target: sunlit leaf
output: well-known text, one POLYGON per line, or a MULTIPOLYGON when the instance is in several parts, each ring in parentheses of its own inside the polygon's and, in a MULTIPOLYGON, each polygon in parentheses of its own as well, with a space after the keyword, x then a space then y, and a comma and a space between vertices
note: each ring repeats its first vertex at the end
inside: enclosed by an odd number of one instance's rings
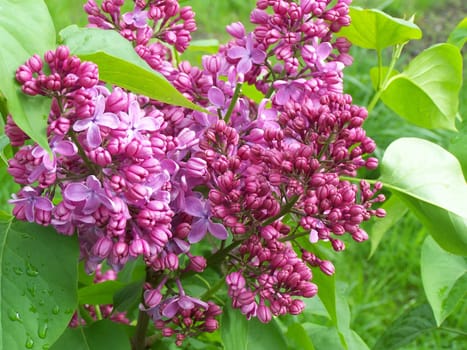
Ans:
POLYGON ((456 27, 450 34, 448 39, 448 43, 454 45, 460 49, 462 49, 464 45, 467 40, 467 17, 465 17, 456 27))
POLYGON ((76 239, 57 234, 53 229, 28 223, 12 221, 14 222, 0 222, 0 311, 2 316, 0 320, 0 349, 16 349, 33 348, 40 349, 53 343, 66 328, 77 305, 77 266, 79 250, 76 239))
POLYGON ((145 61, 138 56, 129 42, 116 32, 111 30, 105 30, 94 28, 79 28, 76 26, 69 26, 60 32, 61 39, 70 49, 71 53, 85 60, 91 61, 97 64, 99 68, 99 78, 108 83, 120 86, 135 93, 144 95, 159 101, 170 104, 197 110, 203 111, 202 108, 194 104, 184 97, 164 76, 150 68, 145 61))
POLYGON ((110 280, 98 283, 81 288, 78 291, 78 298, 79 304, 112 304, 114 294, 119 290, 123 288, 124 284, 118 281, 110 280))
POLYGON ((455 120, 458 110, 460 89, 462 85, 462 57, 458 48, 450 44, 438 44, 427 49, 414 58, 402 73, 394 76, 390 79, 381 96, 382 101, 390 108, 398 114, 414 124, 427 128, 442 128, 455 130, 455 120))
POLYGON ((451 154, 439 146, 428 141, 415 138, 400 138, 392 143, 387 149, 383 158, 380 179, 386 187, 401 198, 427 228, 433 237, 442 248, 452 253, 460 255, 467 255, 467 186, 458 160, 451 154))
POLYGON ((421 256, 421 271, 424 290, 431 307, 438 326, 442 323, 447 316, 452 312, 458 302, 465 300, 464 298, 467 293, 466 279, 462 277, 467 275, 467 263, 464 257, 457 256, 449 253, 442 249, 432 238, 428 236, 423 244, 421 256), (459 292, 454 301, 451 292, 458 281, 460 282, 457 288, 459 292))
POLYGON ((393 45, 400 44, 413 39, 420 39, 422 36, 422 32, 419 27, 412 22, 405 20, 393 17, 381 11, 374 9, 365 9, 354 7, 350 8, 351 23, 349 27, 344 27, 340 30, 339 34, 345 37, 355 45, 365 48, 380 50, 393 45))

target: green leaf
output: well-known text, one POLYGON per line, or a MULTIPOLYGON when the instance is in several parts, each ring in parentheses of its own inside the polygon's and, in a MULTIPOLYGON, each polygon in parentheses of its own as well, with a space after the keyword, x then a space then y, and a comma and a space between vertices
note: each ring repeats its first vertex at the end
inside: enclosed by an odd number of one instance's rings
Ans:
POLYGON ((77 305, 77 266, 79 250, 76 239, 57 234, 52 228, 21 222, 1 222, 0 227, 0 310, 1 314, 0 323, 0 349, 19 349, 30 348, 41 349, 54 343, 66 328, 77 305))
POLYGON ((460 255, 467 255, 467 185, 463 176, 459 163, 455 157, 439 146, 428 141, 415 138, 400 138, 392 143, 386 150, 382 163, 380 180, 386 188, 392 191, 400 197, 415 214, 442 248, 452 253, 460 255))
POLYGON ((371 258, 379 245, 385 234, 407 213, 408 209, 404 202, 400 200, 397 196, 392 196, 387 200, 385 201, 381 207, 386 211, 386 216, 382 219, 371 220, 363 223, 363 228, 370 234, 370 241, 371 247, 369 255, 369 258, 371 258))
POLYGON ((405 70, 400 74, 392 77, 384 88, 381 98, 386 105, 398 114, 414 124, 427 128, 443 128, 455 131, 455 120, 458 110, 460 89, 462 85, 462 57, 458 48, 450 44, 440 44, 428 48, 413 59, 405 70))
POLYGON ((110 280, 106 281, 81 288, 78 291, 78 298, 79 304, 112 304, 114 294, 119 290, 123 288, 124 284, 118 281, 110 280))
POLYGON ((407 42, 408 40, 419 39, 422 37, 422 32, 419 27, 410 21, 392 17, 381 11, 373 9, 364 9, 351 6, 350 11, 351 23, 349 27, 344 27, 340 30, 339 34, 345 37, 355 45, 369 49, 381 50, 387 47, 407 42))
MULTIPOLYGON (((388 73, 389 67, 384 66, 381 70, 381 75, 378 73, 380 73, 380 69, 378 67, 374 67, 370 69, 370 76, 372 83, 373 88, 377 91, 378 87, 382 84, 382 81, 380 81, 380 76, 384 79, 388 73)), ((389 78, 391 78, 401 73, 394 69, 389 73, 389 78)))
POLYGON ((82 26, 84 26, 88 24, 86 12, 83 9, 83 1, 74 1, 52 0, 44 0, 48 8, 56 29, 58 31, 71 24, 76 24, 82 26))
POLYGON ((464 176, 467 180, 467 146, 466 148, 467 142, 467 120, 464 120, 460 128, 458 133, 454 136, 449 145, 448 150, 457 157, 461 165, 464 176))
POLYGON ((87 327, 69 328, 49 350, 61 350, 65 349, 82 350, 100 350, 104 349, 121 350, 130 350, 131 348, 129 340, 122 325, 113 322, 109 320, 101 320, 87 327))
POLYGON ((393 350, 398 349, 403 346, 410 343, 420 335, 429 332, 436 328, 436 322, 433 316, 432 310, 428 304, 423 304, 420 306, 414 307, 408 310, 390 325, 386 331, 378 340, 372 349, 377 350, 383 349, 388 350, 393 350))
POLYGON ((21 1, 3 0, 0 6, 0 42, 1 46, 0 55, 0 91, 7 101, 7 109, 18 126, 43 148, 49 150, 46 134, 47 119, 50 108, 50 99, 43 96, 27 96, 22 93, 15 79, 15 70, 34 54, 41 54, 55 46, 55 30, 46 6, 42 0, 25 0, 21 1))
POLYGON ((338 319, 336 303, 336 294, 335 277, 324 274, 321 270, 315 269, 313 272, 313 282, 319 286, 318 291, 318 296, 322 302, 326 309, 333 323, 337 326, 338 322, 338 319))
POLYGON ((137 55, 130 43, 115 31, 92 28, 79 28, 76 26, 70 26, 59 32, 63 42, 69 47, 72 54, 79 56, 83 60, 91 61, 97 64, 99 69, 99 78, 108 83, 120 86, 135 93, 144 95, 153 99, 170 104, 184 107, 200 111, 204 111, 204 109, 194 104, 187 99, 177 90, 171 85, 163 75, 151 69, 149 65, 137 55))
POLYGON ((462 49, 465 44, 467 40, 467 17, 465 17, 456 27, 450 34, 447 42, 459 48, 460 49, 462 49))
POLYGON ((121 312, 127 311, 128 312, 132 311, 137 308, 141 299, 142 292, 144 283, 144 278, 143 280, 130 283, 118 291, 114 294, 112 303, 115 309, 121 312))
POLYGON ((219 41, 216 39, 203 39, 199 40, 195 40, 191 41, 190 45, 187 51, 199 51, 207 53, 214 54, 218 52, 219 46, 219 41))
POLYGON ((303 326, 312 342, 316 350, 345 350, 342 344, 338 333, 336 327, 328 327, 316 324, 310 323, 304 323, 303 326))
POLYGON ((287 331, 286 336, 290 345, 289 345, 291 349, 314 350, 316 350, 311 340, 305 330, 303 326, 299 323, 294 323, 290 325, 287 331))
POLYGON ((457 256, 444 251, 432 238, 428 236, 423 245, 421 255, 421 272, 424 290, 431 307, 438 326, 446 319, 456 306, 458 302, 464 298, 467 291, 466 279, 461 280, 463 276, 467 276, 467 263, 464 257, 457 256), (460 292, 455 301, 450 293, 458 281, 462 282, 464 288, 457 288, 460 292))
POLYGON ((287 345, 286 340, 276 320, 273 318, 269 323, 265 324, 261 323, 257 318, 253 318, 248 321, 248 350, 261 350, 282 349, 286 349, 287 345))
POLYGON ((237 309, 233 309, 230 305, 226 304, 223 309, 221 324, 221 335, 225 350, 245 350, 248 348, 248 344, 249 322, 243 314, 237 309))

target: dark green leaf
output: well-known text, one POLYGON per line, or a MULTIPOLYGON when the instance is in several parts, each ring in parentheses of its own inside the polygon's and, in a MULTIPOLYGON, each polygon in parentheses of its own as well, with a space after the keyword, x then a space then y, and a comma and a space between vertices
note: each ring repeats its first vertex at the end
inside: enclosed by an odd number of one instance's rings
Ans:
POLYGON ((111 30, 105 30, 94 28, 79 28, 75 26, 70 26, 60 32, 61 40, 69 47, 71 52, 84 60, 92 61, 98 65, 99 69, 99 78, 108 83, 117 85, 138 94, 141 94, 162 102, 201 111, 205 110, 194 104, 187 99, 167 81, 165 77, 150 68, 145 61, 138 56, 129 42, 116 32, 111 30))
POLYGON ((134 310, 139 304, 141 300, 143 284, 144 284, 144 280, 141 281, 137 281, 129 284, 124 287, 114 294, 112 305, 113 304, 115 309, 121 312, 134 310))
POLYGON ((455 120, 458 110, 460 89, 462 85, 462 57, 458 48, 450 44, 439 44, 425 50, 412 60, 407 68, 400 74, 392 77, 384 88, 381 98, 386 105, 398 114, 414 124, 427 128, 443 128, 455 131, 455 120))
POLYGON ((275 319, 272 319, 269 323, 265 324, 261 323, 257 318, 253 318, 248 321, 248 343, 247 350, 261 350, 282 349, 286 349, 287 347, 286 339, 285 338, 275 319))
POLYGON ((324 274, 321 270, 315 269, 313 272, 313 283, 318 284, 318 296, 324 305, 331 319, 337 327, 338 319, 336 304, 336 294, 335 277, 324 274))
POLYGON ((431 306, 438 326, 446 319, 453 310, 459 301, 462 300, 467 292, 467 285, 457 296, 456 300, 453 300, 453 295, 449 294, 458 281, 462 281, 462 277, 467 275, 467 263, 464 257, 457 256, 444 251, 429 235, 423 244, 421 256, 421 271, 424 289, 428 300, 431 306))
POLYGON ((436 322, 433 316, 432 310, 428 304, 423 304, 423 305, 409 309, 393 323, 379 339, 372 349, 377 350, 383 349, 388 350, 398 349, 403 346, 410 343, 420 335, 429 332, 436 328, 436 322))
POLYGON ((467 17, 465 17, 450 34, 448 39, 448 43, 454 45, 460 49, 462 49, 464 45, 467 40, 467 17))
POLYGON ((289 343, 289 349, 316 350, 312 342, 305 330, 303 326, 299 323, 294 323, 288 328, 286 336, 289 343))
POLYGON ((0 227, 0 303, 0 311, 2 316, 0 322, 0 349, 16 349, 33 348, 40 349, 53 343, 66 328, 77 305, 77 264, 79 251, 76 239, 57 234, 52 228, 21 222, 1 222, 0 227))
POLYGON ((404 202, 400 200, 397 196, 392 196, 385 201, 381 207, 386 210, 386 216, 382 219, 371 220, 364 223, 363 228, 369 233, 370 237, 371 248, 369 258, 373 255, 380 243, 386 233, 407 213, 408 209, 404 202))
POLYGON ((42 96, 31 97, 23 94, 15 80, 15 70, 34 54, 42 54, 47 50, 52 49, 55 44, 55 30, 46 6, 42 0, 25 0, 21 1, 3 0, 1 4, 0 15, 0 91, 7 101, 7 110, 11 114, 17 125, 44 149, 49 149, 46 134, 47 119, 50 108, 50 99, 42 96))
POLYGON ((78 298, 79 304, 112 304, 114 294, 124 286, 124 284, 118 281, 110 280, 83 287, 78 290, 78 298))
POLYGON ((345 350, 342 344, 338 333, 336 327, 327 327, 316 324, 310 323, 304 323, 303 326, 312 342, 316 350, 345 350))
POLYGON ((248 346, 249 327, 250 323, 242 313, 238 309, 234 309, 229 305, 226 304, 223 309, 223 311, 220 329, 221 329, 221 334, 224 345, 225 350, 246 350, 248 346))
POLYGON ((405 20, 393 17, 381 11, 373 9, 363 9, 355 7, 350 7, 350 14, 352 21, 350 26, 342 28, 339 34, 349 39, 354 44, 364 48, 380 50, 390 46, 403 43, 409 40, 422 38, 422 30, 412 22, 405 20))
POLYGON ((400 138, 392 143, 387 149, 383 158, 380 181, 388 188, 404 200, 407 205, 427 228, 433 237, 442 248, 454 254, 467 255, 467 185, 463 176, 459 163, 455 157, 439 146, 428 141, 415 138, 400 138))
POLYGON ((93 323, 90 327, 69 328, 49 350, 61 350, 65 349, 82 350, 101 350, 105 349, 120 350, 130 350, 131 348, 129 340, 122 325, 112 322, 109 320, 104 320, 93 323))

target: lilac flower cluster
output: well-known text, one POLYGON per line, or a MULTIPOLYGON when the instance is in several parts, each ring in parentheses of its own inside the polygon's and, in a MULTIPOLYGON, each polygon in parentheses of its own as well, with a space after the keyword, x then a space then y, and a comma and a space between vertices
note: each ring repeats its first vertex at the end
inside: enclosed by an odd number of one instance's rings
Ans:
POLYGON ((149 314, 164 336, 175 335, 179 346, 186 337, 218 329, 216 318, 222 311, 216 304, 187 295, 182 285, 184 275, 204 272, 211 258, 190 254, 191 245, 210 242, 217 258, 226 268, 225 278, 232 305, 246 315, 268 323, 273 316, 300 313, 304 307, 303 299, 317 294, 310 267, 316 266, 329 275, 335 271, 332 263, 303 248, 299 240, 307 236, 309 243, 330 242, 336 252, 345 248, 340 236, 348 232, 358 242, 369 238, 359 225, 373 216, 383 217, 385 212, 374 205, 384 200, 379 183, 372 187, 364 181, 357 185, 349 181, 361 167, 375 169, 378 161, 368 156, 377 147, 361 127, 367 115, 366 109, 353 105, 351 96, 343 94, 343 68, 352 63, 347 40, 335 36, 341 27, 349 24, 348 0, 258 0, 250 19, 257 27, 249 34, 240 22, 229 25, 226 30, 234 38, 216 54, 203 57, 202 68, 192 67, 187 61, 175 65, 170 45, 181 53, 187 48, 196 27, 193 11, 174 0, 135 1, 133 12, 122 13, 123 0, 104 0, 99 8, 94 0, 89 0, 84 7, 92 26, 117 31, 133 44, 136 52, 155 70, 161 73, 185 96, 207 110, 202 112, 164 104, 116 87, 109 88, 99 81, 97 66, 90 62, 82 62, 62 46, 45 54, 44 61, 36 54, 17 70, 16 77, 26 95, 46 95, 52 99, 47 131, 52 156, 32 141, 8 118, 5 131, 18 151, 10 161, 8 171, 23 188, 11 200, 16 218, 54 227, 61 234, 77 234, 88 272, 93 272, 105 260, 116 272, 129 261, 142 256, 150 272, 141 309, 149 314), (262 97, 259 104, 241 91, 245 85, 252 85, 262 97))

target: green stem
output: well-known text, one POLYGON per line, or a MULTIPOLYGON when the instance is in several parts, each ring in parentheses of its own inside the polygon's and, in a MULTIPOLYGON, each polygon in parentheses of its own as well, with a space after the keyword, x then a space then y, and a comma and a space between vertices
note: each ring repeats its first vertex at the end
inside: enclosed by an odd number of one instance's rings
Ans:
POLYGON ((234 108, 237 101, 238 100, 242 85, 241 83, 237 83, 233 96, 228 109, 224 118, 225 122, 228 123, 234 108))
MULTIPOLYGON (((133 337, 131 341, 132 345, 132 350, 142 350, 146 349, 146 337, 147 329, 149 322, 149 316, 146 311, 140 309, 138 314, 138 318, 135 332, 133 337)), ((148 268, 146 271, 146 281, 150 281, 150 274, 148 268)), ((144 288, 141 294, 141 301, 144 297, 144 288)))
POLYGON ((467 333, 461 330, 457 329, 450 328, 446 327, 440 327, 439 330, 440 330, 456 334, 460 335, 464 337, 466 337, 467 335, 467 333))
POLYGON ((402 44, 395 46, 392 56, 391 61, 385 76, 382 80, 382 70, 383 66, 382 57, 382 51, 378 49, 377 55, 378 53, 378 60, 379 74, 377 90, 375 94, 368 105, 367 109, 369 114, 373 110, 387 86, 387 84, 391 76, 391 72, 392 72, 402 52, 403 48, 407 42, 402 44))
POLYGON ((98 304, 94 305, 94 307, 97 321, 98 320, 102 320, 103 318, 101 310, 99 305, 98 304))

